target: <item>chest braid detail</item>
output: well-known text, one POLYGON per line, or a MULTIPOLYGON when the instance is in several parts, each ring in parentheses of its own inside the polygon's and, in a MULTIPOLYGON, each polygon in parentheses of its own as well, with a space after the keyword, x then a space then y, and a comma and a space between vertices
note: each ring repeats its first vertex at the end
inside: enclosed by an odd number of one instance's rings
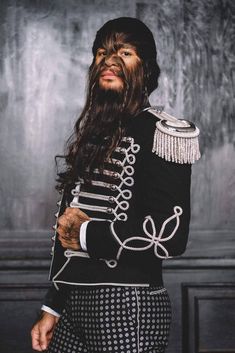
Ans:
POLYGON ((135 154, 139 153, 140 147, 131 137, 123 137, 122 142, 128 143, 129 147, 117 147, 114 152, 125 157, 121 160, 115 158, 111 158, 105 162, 119 167, 120 171, 119 172, 107 169, 102 170, 102 174, 97 168, 92 172, 97 175, 110 177, 114 181, 109 183, 101 180, 92 180, 91 182, 92 186, 96 186, 100 188, 98 193, 82 190, 82 186, 84 185, 84 179, 80 178, 78 182, 76 182, 76 187, 70 191, 74 197, 69 207, 77 207, 83 210, 96 211, 106 214, 110 214, 113 215, 113 221, 118 220, 126 221, 128 219, 126 212, 129 208, 129 201, 132 197, 132 192, 128 189, 134 185, 134 180, 133 176, 135 171, 134 166, 136 159, 135 154), (109 203, 109 207, 89 203, 89 199, 105 201, 109 203), (115 196, 111 194, 107 195, 102 193, 102 188, 110 189, 113 192, 118 192, 115 196), (81 197, 87 198, 88 202, 86 203, 80 201, 81 197))

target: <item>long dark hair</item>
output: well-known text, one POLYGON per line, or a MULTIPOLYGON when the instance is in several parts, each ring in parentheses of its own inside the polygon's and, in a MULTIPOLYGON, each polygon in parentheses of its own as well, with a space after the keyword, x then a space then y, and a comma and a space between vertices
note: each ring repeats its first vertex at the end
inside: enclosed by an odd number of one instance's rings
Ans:
POLYGON ((58 190, 63 189, 66 184, 73 184, 79 177, 84 179, 86 182, 90 182, 93 170, 96 168, 103 169, 104 161, 109 157, 124 135, 127 122, 132 117, 138 114, 142 109, 148 105, 148 97, 152 90, 157 87, 160 70, 156 61, 152 58, 143 61, 141 57, 141 46, 136 35, 127 31, 119 32, 114 28, 109 28, 108 24, 111 20, 98 31, 93 47, 94 59, 89 69, 87 93, 86 103, 82 112, 75 124, 73 133, 66 142, 66 148, 64 156, 55 156, 57 168, 58 182, 56 187, 58 190), (95 55, 98 48, 110 46, 114 48, 118 43, 128 43, 136 47, 137 53, 140 57, 139 63, 134 70, 127 70, 121 58, 117 57, 116 65, 119 67, 124 84, 122 91, 108 90, 100 89, 98 82, 99 74, 105 65, 105 58, 97 66, 95 60, 95 55), (63 171, 57 167, 61 164, 57 162, 62 158, 65 163, 65 167, 63 171))

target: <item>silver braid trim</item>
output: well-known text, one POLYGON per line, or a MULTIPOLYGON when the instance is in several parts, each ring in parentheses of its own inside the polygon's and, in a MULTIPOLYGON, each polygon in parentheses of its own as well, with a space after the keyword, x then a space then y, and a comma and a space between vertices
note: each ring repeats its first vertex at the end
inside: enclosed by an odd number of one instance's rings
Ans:
MULTIPOLYGON (((119 181, 119 184, 113 184, 92 180, 92 184, 95 186, 100 186, 109 188, 113 191, 118 191, 117 197, 81 191, 81 186, 84 182, 83 178, 76 182, 76 187, 70 192, 74 197, 70 204, 70 207, 79 208, 86 210, 95 211, 114 215, 113 221, 117 220, 126 221, 128 217, 126 212, 129 208, 129 201, 132 197, 132 192, 128 189, 134 185, 134 180, 133 176, 135 171, 134 166, 136 159, 135 155, 140 151, 140 144, 135 143, 134 138, 130 137, 123 137, 121 141, 129 143, 128 147, 116 147, 115 151, 124 155, 123 161, 117 159, 113 160, 112 158, 106 161, 112 164, 118 164, 121 168, 120 172, 113 171, 108 169, 103 169, 102 174, 109 176, 119 181), (80 197, 86 197, 86 198, 102 200, 115 204, 115 207, 92 205, 78 201, 80 197), (122 198, 125 200, 120 200, 122 198)), ((94 173, 100 174, 99 169, 94 169, 94 173)))
POLYGON ((165 159, 165 160, 174 162, 182 164, 185 163, 189 163, 191 164, 195 162, 200 159, 201 154, 200 154, 198 137, 188 137, 188 138, 177 136, 170 135, 163 132, 156 128, 154 136, 152 151, 153 152, 160 157, 165 159))
POLYGON ((123 249, 133 251, 142 251, 147 250, 152 247, 154 247, 154 252, 155 256, 162 259, 166 259, 171 258, 167 250, 162 243, 166 242, 174 237, 179 226, 180 222, 180 216, 184 212, 180 206, 174 206, 174 214, 165 220, 163 223, 159 234, 156 234, 156 229, 155 224, 151 216, 146 217, 143 223, 143 229, 145 236, 133 236, 126 239, 122 242, 118 236, 114 228, 115 224, 113 221, 110 225, 110 228, 113 236, 120 246, 116 258, 117 262, 122 254, 123 249), (164 237, 164 232, 167 224, 175 219, 176 223, 175 226, 170 235, 164 237), (137 240, 148 245, 135 247, 126 245, 130 242, 135 241, 133 240, 137 240), (151 231, 147 231, 147 224, 150 223, 151 231), (158 251, 159 248, 165 255, 161 255, 158 251))
POLYGON ((54 224, 52 228, 54 229, 54 234, 51 239, 53 243, 52 248, 51 246, 51 251, 50 256, 51 254, 52 258, 49 271, 49 276, 48 278, 50 279, 52 271, 52 266, 54 261, 55 251, 55 246, 56 236, 57 232, 58 218, 62 205, 62 200, 64 197, 65 190, 63 188, 61 195, 60 200, 57 201, 58 210, 55 214, 56 219, 56 223, 54 224))
POLYGON ((193 123, 187 120, 183 119, 178 119, 163 111, 163 107, 150 107, 145 109, 161 120, 156 123, 156 128, 154 136, 152 151, 153 152, 160 157, 166 160, 182 164, 184 163, 188 163, 192 164, 199 160, 201 156, 199 148, 199 143, 198 138, 200 131, 193 123))

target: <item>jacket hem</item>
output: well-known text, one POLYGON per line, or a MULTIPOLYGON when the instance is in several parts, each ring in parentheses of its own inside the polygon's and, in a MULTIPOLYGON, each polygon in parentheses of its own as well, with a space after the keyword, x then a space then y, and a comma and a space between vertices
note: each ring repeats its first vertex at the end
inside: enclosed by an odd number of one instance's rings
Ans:
POLYGON ((52 282, 57 284, 57 283, 73 285, 82 286, 95 286, 104 285, 121 286, 125 286, 142 287, 148 287, 151 285, 148 283, 126 283, 108 282, 102 282, 92 283, 86 282, 88 283, 82 282, 71 282, 59 280, 56 281, 54 281, 52 282))

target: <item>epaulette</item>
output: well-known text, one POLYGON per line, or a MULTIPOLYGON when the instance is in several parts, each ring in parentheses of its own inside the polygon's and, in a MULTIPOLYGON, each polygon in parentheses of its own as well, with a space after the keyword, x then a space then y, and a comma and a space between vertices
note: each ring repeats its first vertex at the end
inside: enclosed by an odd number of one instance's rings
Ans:
POLYGON ((198 138, 200 131, 192 122, 182 119, 178 119, 170 115, 163 111, 163 107, 151 107, 144 109, 156 116, 161 121, 157 121, 155 130, 153 143, 152 152, 156 153, 159 157, 163 158, 168 161, 179 163, 195 163, 200 157, 199 143, 198 138))

